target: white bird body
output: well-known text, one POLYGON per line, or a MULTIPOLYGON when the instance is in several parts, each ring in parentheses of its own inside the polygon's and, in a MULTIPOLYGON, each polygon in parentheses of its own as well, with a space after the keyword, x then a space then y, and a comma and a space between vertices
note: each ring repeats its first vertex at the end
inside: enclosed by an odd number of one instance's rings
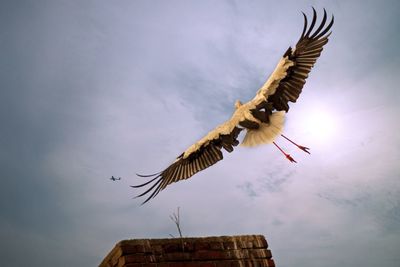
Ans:
POLYGON ((285 112, 281 111, 274 112, 272 115, 273 120, 268 124, 263 123, 252 115, 251 110, 255 109, 260 104, 268 99, 268 96, 274 94, 280 82, 287 74, 287 69, 295 63, 286 56, 281 58, 272 74, 270 75, 268 79, 258 91, 253 99, 243 104, 238 101, 236 103, 234 112, 230 119, 218 126, 201 139, 189 147, 183 154, 183 158, 187 158, 191 154, 199 149, 201 146, 206 145, 212 140, 216 139, 221 134, 229 134, 242 120, 248 120, 259 124, 263 124, 262 130, 253 130, 247 129, 247 133, 241 145, 246 146, 255 146, 261 144, 265 144, 272 143, 276 137, 283 131, 284 116, 285 112), (260 141, 256 141, 260 136, 260 141))
POLYGON ((198 150, 201 146, 206 145, 212 140, 216 139, 219 135, 223 134, 227 135, 231 133, 234 128, 239 124, 239 122, 245 119, 258 123, 261 122, 251 114, 250 110, 255 108, 256 106, 254 101, 250 101, 240 105, 234 112, 230 119, 221 124, 211 131, 208 134, 188 148, 184 153, 183 158, 186 158, 194 152, 198 150))
POLYGON ((248 147, 252 147, 264 144, 269 144, 273 143, 277 136, 278 136, 283 132, 285 115, 286 113, 283 111, 275 111, 270 116, 270 122, 266 123, 260 122, 258 129, 247 129, 246 134, 240 146, 248 147))
MULTIPOLYGON (((317 16, 313 7, 313 18, 309 29, 306 15, 304 13, 304 28, 294 50, 290 46, 279 61, 273 72, 257 92, 254 98, 243 104, 239 100, 235 104, 235 110, 230 119, 221 124, 187 149, 167 168, 159 173, 152 175, 138 175, 144 177, 154 177, 150 181, 133 187, 136 188, 145 186, 155 181, 148 190, 137 196, 140 197, 152 191, 144 203, 154 197, 169 184, 189 178, 198 172, 210 166, 223 159, 222 148, 229 152, 233 152, 233 147, 239 144, 237 138, 241 131, 245 128, 246 134, 242 141, 241 145, 246 147, 274 143, 285 155, 290 161, 295 162, 293 158, 278 147, 274 141, 276 137, 282 133, 285 115, 289 108, 288 102, 296 102, 301 92, 309 73, 323 50, 323 46, 328 42, 329 31, 334 22, 333 15, 330 24, 325 27, 327 16, 325 9, 320 26, 313 32, 317 16)), ((292 143, 308 153, 307 148, 299 145, 288 139, 292 143)))

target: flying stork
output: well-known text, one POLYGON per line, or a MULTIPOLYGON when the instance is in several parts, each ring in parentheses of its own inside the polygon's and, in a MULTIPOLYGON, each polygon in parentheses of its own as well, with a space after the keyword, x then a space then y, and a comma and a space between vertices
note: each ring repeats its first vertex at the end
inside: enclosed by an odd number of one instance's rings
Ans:
POLYGON ((273 141, 280 135, 305 152, 309 153, 308 148, 297 144, 281 134, 283 129, 284 118, 289 109, 288 102, 296 102, 301 92, 309 73, 320 55, 331 34, 330 30, 334 22, 334 15, 326 27, 327 15, 325 8, 321 24, 315 29, 317 17, 315 9, 313 7, 313 16, 309 28, 307 17, 303 12, 304 20, 304 25, 302 33, 294 49, 289 47, 268 79, 257 92, 254 98, 246 103, 241 103, 238 99, 235 104, 235 110, 230 119, 218 126, 197 142, 180 154, 172 164, 164 170, 158 173, 150 175, 137 175, 141 177, 150 177, 151 179, 143 184, 132 186, 134 188, 139 188, 153 183, 147 190, 136 197, 141 197, 149 193, 147 198, 142 204, 147 202, 172 183, 192 177, 196 173, 209 167, 223 159, 222 148, 229 152, 233 152, 233 147, 239 144, 237 137, 242 130, 247 131, 241 145, 248 147, 272 143, 292 162, 296 162, 290 155, 286 153, 273 141))

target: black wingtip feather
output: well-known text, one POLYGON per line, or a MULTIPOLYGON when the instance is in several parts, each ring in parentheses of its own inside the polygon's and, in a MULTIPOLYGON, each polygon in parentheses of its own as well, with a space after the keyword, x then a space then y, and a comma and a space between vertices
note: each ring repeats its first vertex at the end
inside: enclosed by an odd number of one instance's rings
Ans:
POLYGON ((147 185, 157 179, 161 177, 159 176, 158 176, 154 178, 149 181, 146 182, 142 184, 131 186, 129 187, 135 188, 139 188, 147 185))
POLYGON ((325 35, 331 28, 334 22, 334 17, 332 14, 332 18, 328 26, 326 26, 326 28, 320 33, 316 36, 314 38, 318 39, 325 35))
POLYGON ((137 176, 146 178, 147 177, 152 177, 160 174, 162 172, 158 172, 158 173, 146 175, 136 173, 137 176))
POLYGON ((137 198, 141 197, 145 195, 156 187, 162 180, 162 178, 161 178, 149 188, 144 192, 136 196, 135 198, 137 198))
POLYGON ((317 14, 315 9, 313 8, 315 7, 312 7, 313 11, 313 16, 311 24, 306 34, 305 35, 306 38, 309 38, 309 35, 313 29, 315 25, 317 18, 317 14))
MULTIPOLYGON (((149 201, 151 199, 158 195, 158 194, 161 190, 162 188, 160 183, 157 187, 146 200, 141 203, 141 205, 143 205, 149 201)), ((145 194, 152 189, 153 189, 154 186, 158 184, 161 180, 161 178, 155 185, 146 192, 143 194, 145 194)))
POLYGON ((324 13, 323 18, 321 22, 319 27, 317 29, 310 37, 310 39, 313 39, 323 28, 326 22, 327 16, 326 10, 324 8, 324 13))
POLYGON ((320 23, 316 27, 317 17, 317 13, 314 7, 312 7, 313 16, 308 27, 308 20, 306 14, 302 12, 304 19, 304 24, 302 33, 299 40, 296 44, 293 54, 289 59, 295 62, 294 66, 289 67, 286 77, 281 80, 274 94, 268 96, 268 102, 272 104, 273 108, 279 111, 283 110, 288 112, 289 108, 288 102, 296 102, 301 92, 309 73, 323 50, 323 46, 328 42, 328 38, 331 33, 330 30, 334 22, 333 14, 328 26, 327 23, 328 16, 325 8, 323 11, 323 16, 320 23))
POLYGON ((300 39, 304 38, 304 35, 306 31, 308 24, 308 22, 306 14, 303 12, 302 13, 304 17, 304 25, 302 33, 300 39))

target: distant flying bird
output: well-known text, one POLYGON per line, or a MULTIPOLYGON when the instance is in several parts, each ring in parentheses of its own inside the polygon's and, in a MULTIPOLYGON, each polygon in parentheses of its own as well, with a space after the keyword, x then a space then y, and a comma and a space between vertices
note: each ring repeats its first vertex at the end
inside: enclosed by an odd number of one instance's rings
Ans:
POLYGON ((117 178, 116 178, 113 176, 109 179, 113 181, 121 180, 121 177, 117 178))
MULTIPOLYGON (((217 127, 181 154, 171 165, 161 172, 150 175, 137 175, 141 177, 151 177, 150 181, 131 187, 138 188, 154 183, 148 189, 136 197, 141 197, 150 194, 142 204, 153 198, 162 190, 172 183, 189 178, 198 172, 207 168, 223 159, 222 148, 229 152, 233 152, 233 147, 239 144, 237 137, 242 130, 247 130, 241 145, 249 147, 272 143, 292 162, 296 162, 291 156, 283 151, 273 140, 282 133, 285 113, 289 110, 288 102, 296 102, 301 92, 309 73, 320 55, 324 45, 328 42, 329 32, 334 22, 334 17, 331 18, 330 22, 326 27, 327 15, 325 9, 323 17, 317 29, 314 28, 317 18, 316 12, 313 7, 313 17, 309 28, 306 14, 302 12, 304 19, 304 26, 301 36, 294 49, 289 47, 266 82, 257 92, 255 97, 248 102, 243 104, 238 100, 235 104, 235 111, 230 119, 217 127)), ((286 139, 305 152, 309 153, 308 148, 299 145, 282 135, 286 139)))

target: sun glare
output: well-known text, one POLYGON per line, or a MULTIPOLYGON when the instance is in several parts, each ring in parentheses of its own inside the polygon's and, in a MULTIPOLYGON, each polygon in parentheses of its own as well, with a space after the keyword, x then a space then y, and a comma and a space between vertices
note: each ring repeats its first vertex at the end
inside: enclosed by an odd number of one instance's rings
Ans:
POLYGON ((323 141, 329 141, 334 137, 336 129, 336 121, 335 117, 333 113, 323 109, 316 109, 316 111, 310 113, 306 118, 305 125, 307 129, 307 132, 311 134, 316 140, 323 141))

